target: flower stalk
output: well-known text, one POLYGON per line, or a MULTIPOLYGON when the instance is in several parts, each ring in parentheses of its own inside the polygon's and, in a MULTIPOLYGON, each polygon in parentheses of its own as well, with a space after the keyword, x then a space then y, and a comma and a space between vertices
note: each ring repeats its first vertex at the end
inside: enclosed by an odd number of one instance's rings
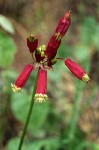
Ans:
MULTIPOLYGON (((28 113, 25 124, 22 135, 20 141, 19 145, 18 150, 21 150, 23 143, 26 133, 29 122, 33 108, 34 104, 34 99, 36 91, 37 82, 38 78, 38 72, 36 77, 34 86, 32 96, 30 105, 28 113)), ((39 70, 38 71, 39 73, 39 70)))

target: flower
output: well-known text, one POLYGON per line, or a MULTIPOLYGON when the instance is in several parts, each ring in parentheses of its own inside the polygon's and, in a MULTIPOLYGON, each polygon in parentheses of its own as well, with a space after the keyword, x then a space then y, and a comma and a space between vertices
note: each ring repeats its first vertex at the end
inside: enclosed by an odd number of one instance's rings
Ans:
POLYGON ((31 36, 30 34, 27 38, 27 45, 29 49, 29 50, 32 54, 36 49, 38 45, 38 40, 36 36, 32 34, 31 36))
POLYGON ((53 59, 56 55, 58 49, 61 43, 61 40, 58 40, 56 36, 57 35, 53 35, 50 39, 49 43, 48 44, 45 52, 49 59, 53 59))
POLYGON ((55 33, 58 33, 58 36, 61 36, 61 38, 64 36, 68 29, 71 23, 71 17, 70 19, 71 11, 67 11, 69 12, 65 12, 67 13, 61 18, 55 31, 55 33))
POLYGON ((61 43, 63 37, 69 28, 71 23, 71 11, 68 11, 60 20, 56 28, 54 33, 51 37, 46 47, 44 44, 39 47, 37 47, 38 45, 38 40, 36 36, 34 35, 32 35, 28 36, 27 41, 27 45, 32 56, 33 60, 32 64, 27 65, 21 74, 16 81, 14 85, 12 84, 11 84, 13 92, 20 92, 23 87, 24 87, 32 71, 33 70, 37 68, 39 70, 37 79, 36 91, 34 99, 39 102, 47 101, 48 97, 46 94, 47 92, 47 71, 48 69, 51 70, 53 69, 53 65, 56 64, 57 60, 63 60, 65 64, 74 75, 79 79, 85 81, 83 82, 88 82, 89 80, 89 78, 83 68, 69 58, 64 60, 63 58, 56 58, 57 51, 61 43))
POLYGON ((15 83, 16 84, 11 84, 13 92, 17 93, 15 92, 21 92, 21 90, 25 85, 30 75, 34 68, 35 70, 35 68, 32 64, 28 64, 25 68, 17 79, 15 83))
POLYGON ((47 94, 46 96, 47 86, 47 71, 42 69, 39 70, 37 85, 36 89, 35 100, 40 102, 45 101, 48 99, 47 94))
POLYGON ((57 27, 56 27, 54 35, 53 34, 49 41, 47 45, 46 52, 45 52, 48 58, 51 59, 52 59, 56 56, 57 52, 58 49, 61 43, 61 40, 63 36, 64 36, 68 29, 71 23, 71 21, 70 17, 71 11, 68 11, 60 20, 57 27))
POLYGON ((66 59, 64 63, 65 63, 65 64, 72 73, 79 79, 85 81, 83 82, 88 82, 90 80, 84 69, 79 65, 73 61, 69 58, 67 59, 66 59))

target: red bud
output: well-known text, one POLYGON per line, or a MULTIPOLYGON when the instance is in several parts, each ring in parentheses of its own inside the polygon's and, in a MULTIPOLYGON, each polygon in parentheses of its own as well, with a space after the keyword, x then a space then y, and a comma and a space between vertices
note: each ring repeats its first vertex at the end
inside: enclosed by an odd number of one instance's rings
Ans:
POLYGON ((71 16, 71 11, 68 11, 60 20, 57 27, 55 31, 55 33, 60 33, 60 36, 63 37, 67 31, 71 23, 70 14, 71 16))
POLYGON ((27 39, 27 45, 29 49, 29 50, 32 54, 37 48, 38 44, 38 40, 36 36, 34 35, 29 35, 27 39))

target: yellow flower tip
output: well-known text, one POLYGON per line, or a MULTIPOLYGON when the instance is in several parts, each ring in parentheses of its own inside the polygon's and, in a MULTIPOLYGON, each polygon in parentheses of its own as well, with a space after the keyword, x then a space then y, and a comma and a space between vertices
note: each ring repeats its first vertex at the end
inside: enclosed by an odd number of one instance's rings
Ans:
POLYGON ((86 82, 87 84, 90 80, 90 79, 88 75, 86 74, 85 74, 82 79, 82 81, 86 82))
POLYGON ((11 83, 12 90, 14 93, 21 92, 21 88, 17 87, 16 85, 11 83))
POLYGON ((36 101, 41 103, 46 101, 48 98, 49 97, 45 94, 35 94, 35 99, 34 97, 35 101, 36 101))

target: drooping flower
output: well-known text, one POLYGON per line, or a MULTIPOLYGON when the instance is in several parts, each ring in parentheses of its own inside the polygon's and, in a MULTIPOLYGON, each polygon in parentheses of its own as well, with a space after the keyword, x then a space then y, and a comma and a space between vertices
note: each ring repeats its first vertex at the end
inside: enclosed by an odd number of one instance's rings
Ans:
POLYGON ((45 101, 48 99, 47 94, 46 96, 47 88, 47 71, 44 69, 45 70, 41 69, 39 71, 37 85, 36 89, 35 100, 40 102, 45 101))
POLYGON ((79 65, 73 61, 69 58, 65 60, 65 64, 72 73, 79 79, 85 81, 83 82, 88 82, 90 80, 87 74, 83 68, 79 65))
POLYGON ((33 35, 29 35, 27 38, 27 45, 28 47, 30 52, 33 53, 37 48, 38 44, 38 40, 36 36, 32 34, 33 35))
POLYGON ((35 68, 32 64, 28 64, 25 68, 17 79, 15 83, 16 84, 11 84, 13 92, 17 93, 15 92, 21 92, 21 90, 25 85, 30 75, 34 68, 35 70, 35 68))

